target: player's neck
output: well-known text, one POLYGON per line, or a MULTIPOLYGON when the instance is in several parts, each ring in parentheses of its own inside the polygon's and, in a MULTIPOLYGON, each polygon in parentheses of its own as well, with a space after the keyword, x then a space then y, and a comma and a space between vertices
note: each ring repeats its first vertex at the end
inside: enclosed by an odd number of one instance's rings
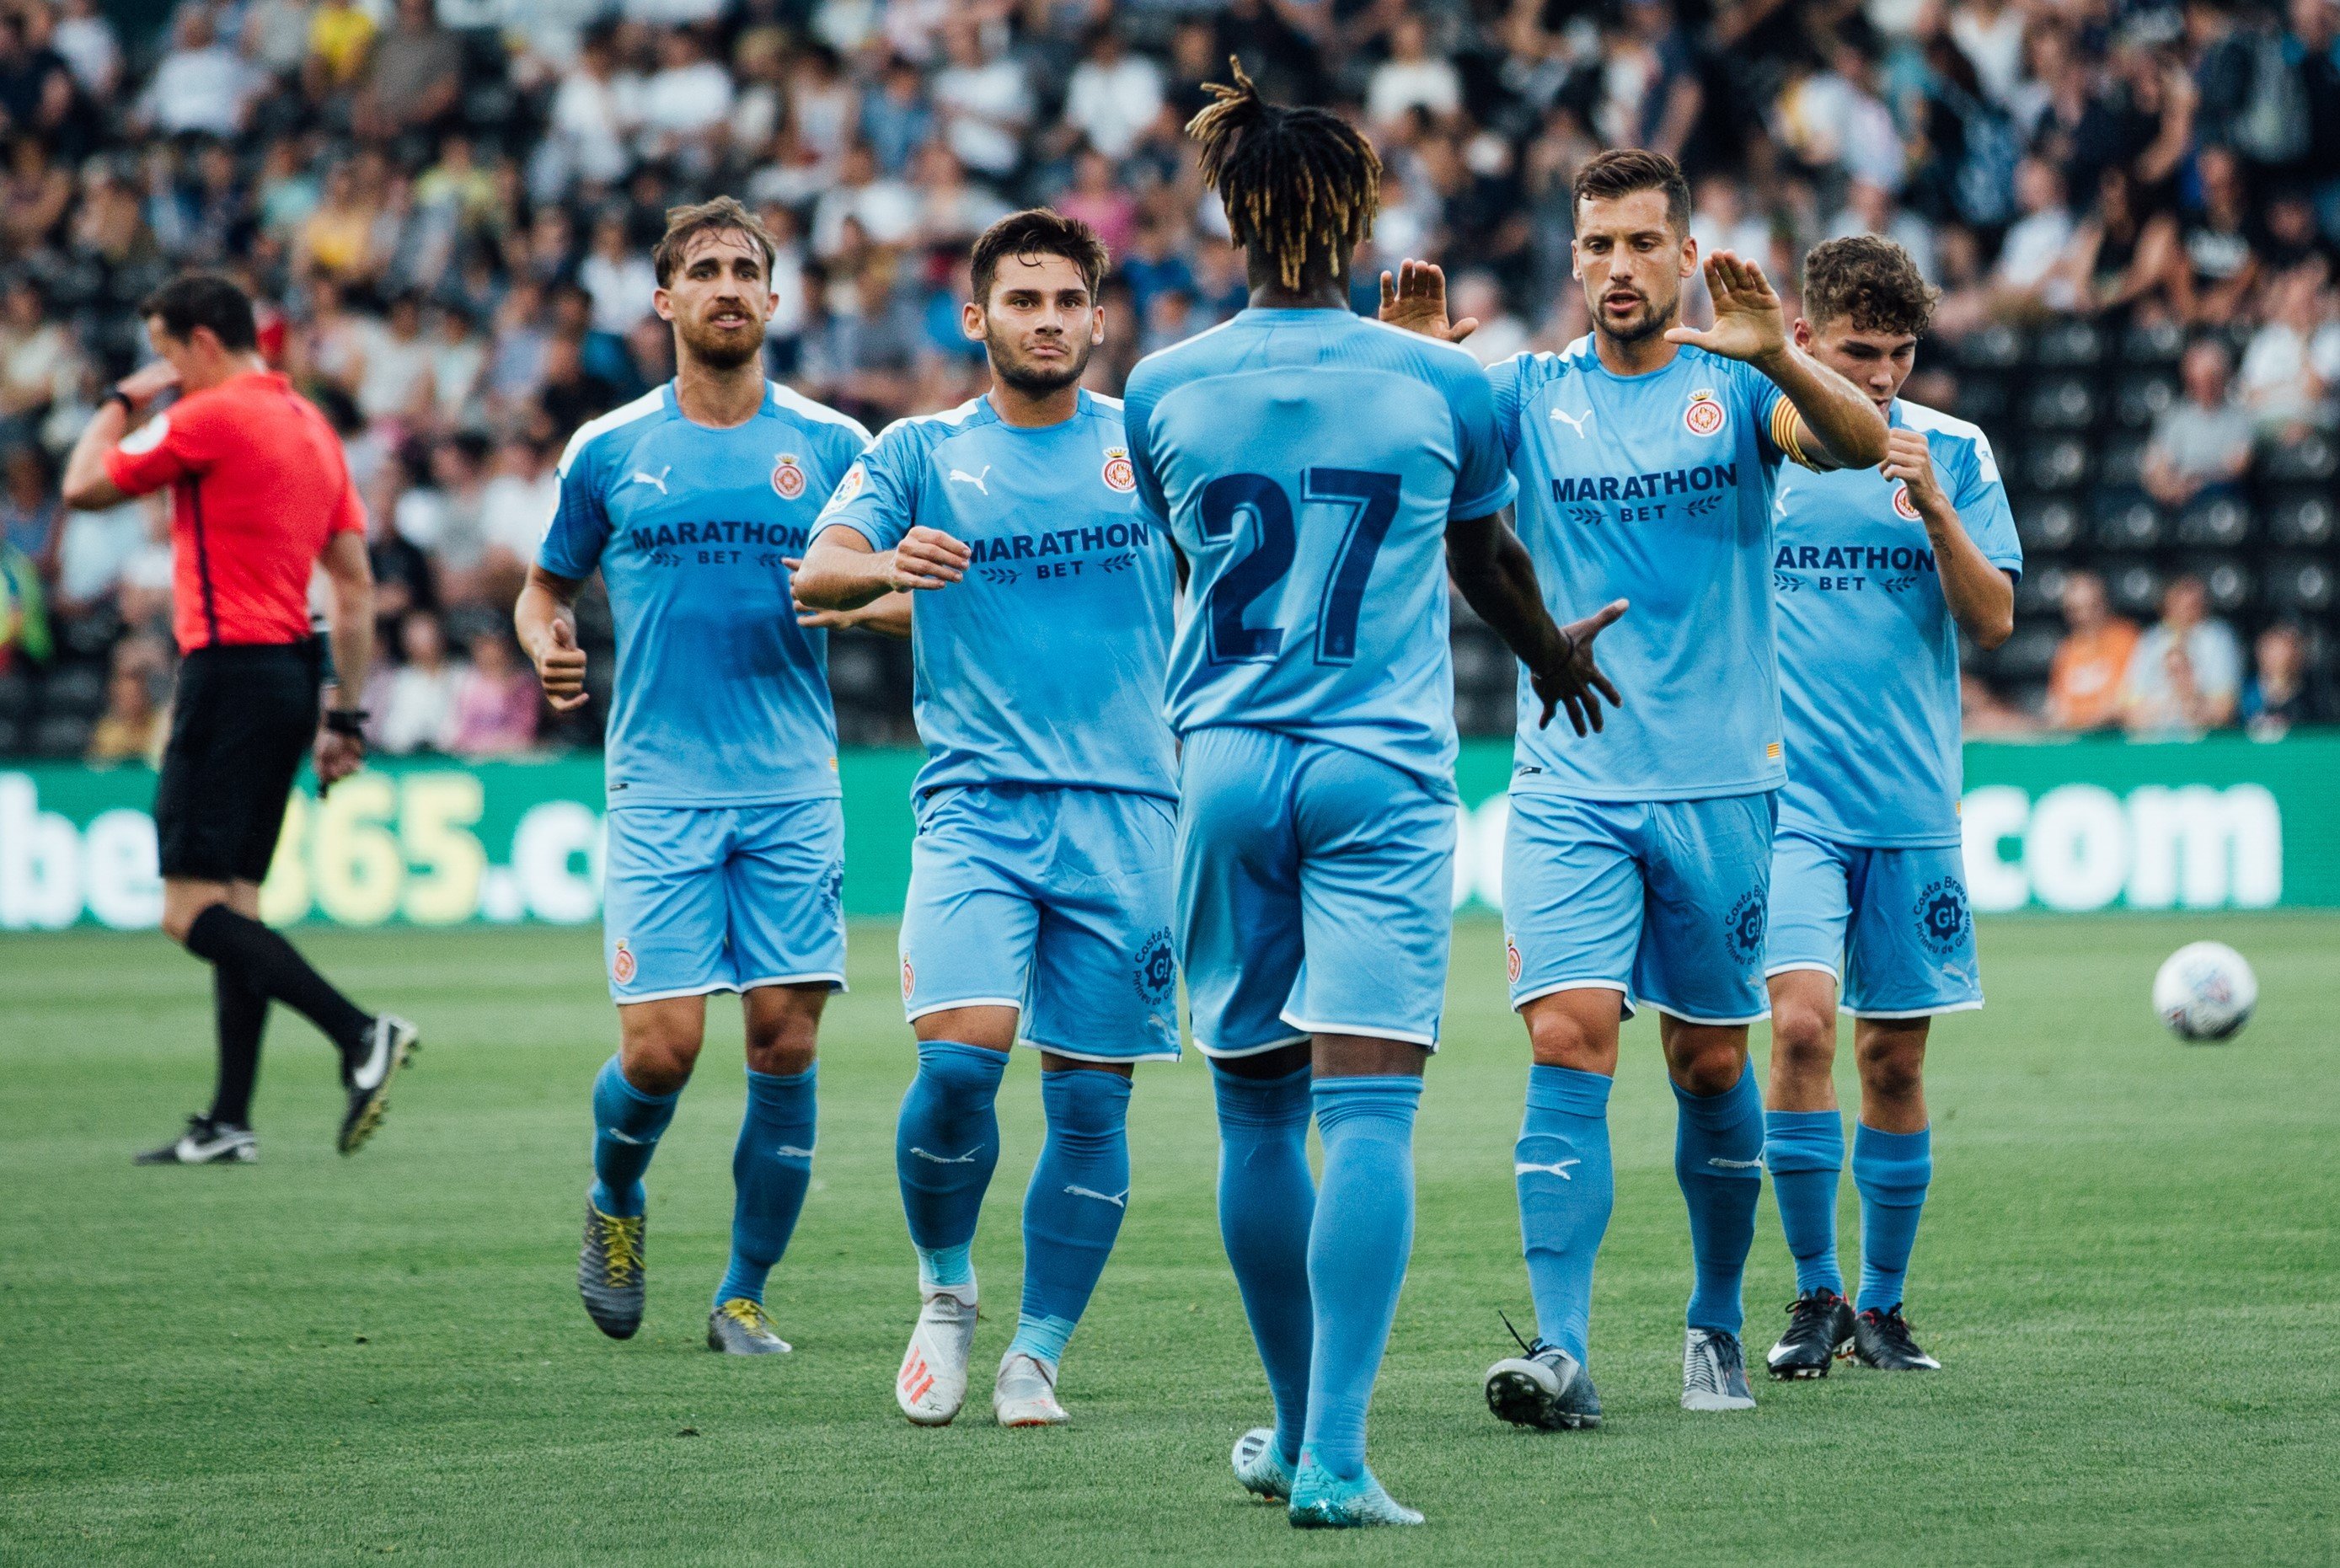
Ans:
POLYGON ((1005 424, 1021 428, 1038 428, 1060 424, 1075 417, 1078 411, 1079 382, 1074 382, 1040 393, 1024 392, 996 376, 986 398, 1005 424))
POLYGON ((1351 309, 1346 277, 1326 279, 1298 291, 1286 289, 1277 283, 1260 283, 1252 288, 1247 300, 1248 307, 1255 309, 1321 309, 1347 311, 1351 309))
POLYGON ((263 372, 265 366, 258 352, 228 353, 198 362, 191 362, 182 369, 181 390, 190 392, 209 390, 240 375, 263 372))
POLYGON ((684 355, 675 381, 677 404, 683 415, 692 422, 716 428, 731 428, 744 424, 756 416, 768 395, 759 355, 729 368, 711 366, 684 355))
POLYGON ((1681 346, 1664 338, 1662 330, 1629 342, 1617 339, 1595 326, 1593 333, 1597 355, 1603 367, 1619 376, 1639 376, 1664 369, 1675 357, 1681 346))

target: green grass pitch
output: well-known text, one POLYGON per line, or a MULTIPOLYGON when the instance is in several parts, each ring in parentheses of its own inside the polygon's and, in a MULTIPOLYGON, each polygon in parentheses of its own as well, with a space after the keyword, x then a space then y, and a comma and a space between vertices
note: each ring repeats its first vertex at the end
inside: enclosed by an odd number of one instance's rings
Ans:
MULTIPOLYGON (((1946 1372, 1896 1379, 1844 1368, 1820 1384, 1762 1384, 1751 1416, 1691 1416, 1676 1408, 1688 1247, 1652 1026, 1631 1025, 1613 1114, 1620 1193, 1597 1283, 1593 1361, 1611 1424, 1598 1435, 1517 1434, 1485 1413, 1478 1379, 1527 1306, 1510 1169, 1526 1053, 1501 997, 1501 935, 1486 922, 1460 928, 1446 1038, 1422 1112, 1418 1241, 1372 1424, 1375 1468, 1430 1527, 1337 1539, 1300 1534, 1232 1484, 1227 1447, 1268 1405, 1213 1219, 1214 1133, 1201 1061, 1142 1069, 1134 1110, 1135 1193, 1120 1247, 1066 1364, 1070 1429, 1006 1434, 977 1420, 1015 1315, 1021 1187, 1039 1137, 1035 1062, 1019 1058, 1001 1098, 1007 1145, 977 1249, 987 1305, 969 1415, 951 1430, 913 1430, 893 1410, 889 1383, 916 1302, 891 1164, 893 1115, 913 1060, 894 999, 891 930, 856 928, 853 992, 828 1015, 817 1184, 770 1297, 794 1356, 738 1363, 700 1347, 729 1228, 730 1151, 742 1095, 733 1006, 715 1007, 710 1050, 651 1174, 651 1311, 639 1338, 619 1345, 590 1329, 572 1287, 591 1075, 614 1037, 590 930, 304 935, 304 945, 360 997, 420 1019, 427 1044, 373 1146, 347 1163, 330 1151, 337 1101, 323 1046, 280 1009, 257 1102, 264 1155, 256 1167, 134 1170, 127 1157, 203 1102, 209 1076, 207 978, 156 937, 0 938, 0 1563, 2308 1563, 2340 1559, 2340 1183, 2332 1020, 2340 1017, 2340 918, 2274 916, 2006 919, 1983 927, 1990 1008, 1944 1022, 1931 1064, 1938 1174, 1912 1275, 1911 1318, 1946 1372), (2182 1047, 2149 1017, 2147 982, 2160 956, 2205 935, 2237 945, 2263 980, 2258 1020, 2233 1045, 2182 1047)), ((1792 1279, 1767 1196, 1748 1292, 1750 1353, 1769 1345, 1792 1279)))

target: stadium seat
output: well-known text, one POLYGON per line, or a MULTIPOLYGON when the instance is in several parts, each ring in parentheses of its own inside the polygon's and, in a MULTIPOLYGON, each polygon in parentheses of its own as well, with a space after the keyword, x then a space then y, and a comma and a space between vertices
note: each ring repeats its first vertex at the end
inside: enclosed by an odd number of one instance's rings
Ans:
POLYGON ((2147 443, 2143 439, 2132 438, 2114 438, 2103 447, 2098 477, 2101 484, 2111 487, 2134 488, 2141 484, 2143 458, 2147 443))
POLYGON ((2131 364, 2175 365, 2182 355, 2186 342, 2185 330, 2176 324, 2164 322, 2134 326, 2124 335, 2121 356, 2131 364))
POLYGON ((2159 374, 2141 374, 2132 372, 2119 376, 2114 397, 2114 413, 2117 423, 2132 430, 2147 431, 2163 413, 2176 402, 2180 393, 2175 378, 2159 374))
POLYGON ((2163 544, 2166 531, 2162 511, 2147 499, 2133 495, 2126 500, 2108 497, 2099 517, 2096 540, 2101 549, 2117 551, 2150 551, 2163 544))
POLYGON ((2263 479, 2275 482, 2328 481, 2340 471, 2340 450, 2332 436, 2313 431, 2297 441, 2273 443, 2262 452, 2259 471, 2263 479))
POLYGON ((2231 496, 2218 496, 2195 501, 2179 515, 2174 534, 2179 545, 2233 549, 2244 543, 2254 532, 2254 514, 2247 503, 2231 496))
POLYGON ((30 750, 40 757, 59 759, 76 758, 86 749, 93 725, 88 718, 70 713, 54 713, 44 716, 33 729, 30 750))
POLYGON ((2147 620, 2158 619, 2164 581, 2163 574, 2148 561, 2133 561, 2109 567, 2106 573, 2109 592, 2116 608, 2127 616, 2147 620))
POLYGON ((2050 669, 2059 638, 2059 632, 2048 625, 2037 625, 2019 630, 1996 651, 1992 672, 1998 679, 2008 680, 2028 680, 2044 679, 2050 669))
POLYGON ((12 722, 23 719, 31 712, 35 703, 35 691, 32 680, 24 671, 9 670, 0 673, 0 719, 12 722))
POLYGON ((1956 351, 1960 363, 1967 368, 2008 369, 2018 365, 2024 356, 2024 338, 2015 328, 1996 323, 1971 333, 1959 343, 1956 351))
POLYGON ((2185 562, 2185 569, 2202 580, 2212 612, 2229 618, 2248 608, 2253 600, 2256 585, 2255 574, 2242 560, 2230 556, 2192 558, 2185 562))
POLYGON ((1958 391, 1954 411, 1959 418, 1991 430, 1999 429, 2006 417, 2008 404, 2007 384, 2001 377, 1968 371, 1958 377, 1958 391))
POLYGON ((2269 512, 2268 533, 2270 540, 2280 546, 2315 549, 2329 547, 2334 541, 2340 506, 2327 489, 2318 488, 2285 492, 2275 501, 2269 512))
POLYGON ((2060 553, 2077 547, 2085 529, 2081 510, 2073 501, 2062 497, 2028 498, 2013 506, 2018 534, 2027 555, 2060 553))
POLYGON ((877 696, 885 687, 885 667, 881 650, 873 645, 870 634, 832 634, 829 650, 829 679, 832 691, 841 704, 857 703, 877 696))
POLYGON ((2018 581, 2015 590, 2015 611, 2019 620, 2037 616, 2053 618, 2058 615, 2061 598, 2069 580, 2069 572, 2060 566, 2048 565, 2027 570, 2018 581))
POLYGON ((2090 475, 2087 445, 2077 437, 2067 436, 2027 443, 2023 470, 2032 488, 2047 491, 2067 491, 2081 487, 2090 475))
POLYGON ((2098 402, 2089 382, 2077 376, 2059 376, 2037 384, 2026 404, 2027 422, 2033 430, 2082 431, 2095 424, 2098 402))
POLYGON ((61 664, 48 671, 42 683, 42 707, 45 715, 55 714, 91 718, 103 710, 105 701, 105 675, 101 668, 85 663, 61 664))
POLYGON ((2083 321, 2066 321, 2044 329, 2035 335, 2032 344, 2032 362, 2045 368, 2091 368, 2100 363, 2105 356, 2104 336, 2093 323, 2083 321))
POLYGON ((2328 561, 2307 557, 2283 557, 2269 566, 2266 578, 2266 598, 2270 607, 2279 611, 2318 616, 2332 609, 2335 600, 2335 571, 2328 561))

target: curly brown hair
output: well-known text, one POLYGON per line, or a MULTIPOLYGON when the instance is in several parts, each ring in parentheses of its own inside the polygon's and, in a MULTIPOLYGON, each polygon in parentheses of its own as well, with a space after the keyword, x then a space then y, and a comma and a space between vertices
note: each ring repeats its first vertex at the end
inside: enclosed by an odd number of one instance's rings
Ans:
POLYGON ((1802 268, 1802 314, 1813 325, 1847 319, 1857 332, 1921 335, 1928 330, 1940 292, 1925 282, 1907 250, 1895 241, 1871 235, 1854 235, 1825 242, 1810 251, 1802 268))
POLYGON ((1074 263, 1094 299, 1110 263, 1106 248, 1087 223, 1042 206, 1012 213, 996 221, 977 240, 969 259, 970 280, 975 302, 987 307, 1000 262, 1010 256, 1023 262, 1040 255, 1057 255, 1074 263))

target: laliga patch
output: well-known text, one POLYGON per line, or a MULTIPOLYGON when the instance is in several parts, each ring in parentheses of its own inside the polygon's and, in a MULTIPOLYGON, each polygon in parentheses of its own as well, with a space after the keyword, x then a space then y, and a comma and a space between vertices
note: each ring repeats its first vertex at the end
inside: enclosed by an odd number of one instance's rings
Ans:
POLYGON ((613 979, 620 985, 631 984, 637 973, 637 961, 627 938, 620 938, 616 940, 610 967, 613 979))
POLYGON ((1691 433, 1702 437, 1711 437, 1721 432, 1727 422, 1727 413, 1723 405, 1718 401, 1713 389, 1698 389, 1693 392, 1683 414, 1683 422, 1691 433))
POLYGON ((1892 506, 1897 514, 1909 521, 1920 521, 1920 513, 1911 498, 1906 482, 1897 484, 1892 496, 1892 506))
POLYGON ((901 989, 903 997, 906 1003, 910 999, 915 987, 915 972, 910 959, 907 956, 901 961, 901 989))
POLYGON ((1106 448, 1101 475, 1106 486, 1117 492, 1127 493, 1135 490, 1134 468, 1125 447, 1106 448))
POLYGON ((807 482, 805 474, 796 454, 778 454, 769 480, 774 491, 784 500, 795 501, 804 493, 807 482))
POLYGON ((824 516, 840 510, 866 488, 867 480, 865 464, 858 460, 848 470, 841 479, 835 491, 824 507, 820 515, 824 516))

